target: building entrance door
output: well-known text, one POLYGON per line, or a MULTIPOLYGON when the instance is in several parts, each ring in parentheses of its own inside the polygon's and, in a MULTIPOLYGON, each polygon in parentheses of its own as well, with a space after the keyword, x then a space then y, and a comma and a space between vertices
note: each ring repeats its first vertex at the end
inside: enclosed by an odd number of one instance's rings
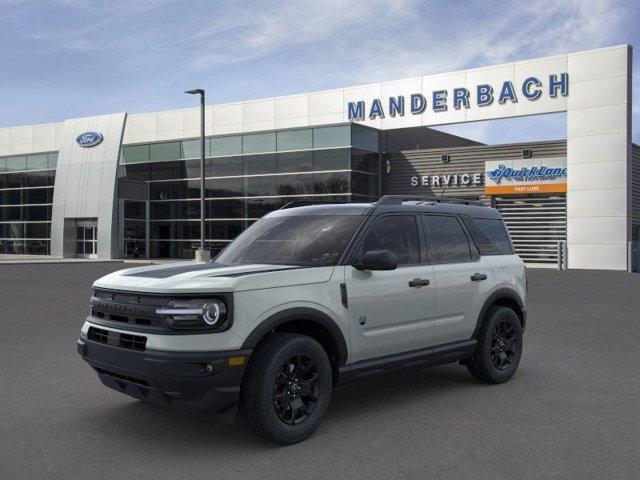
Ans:
POLYGON ((76 257, 87 258, 97 258, 97 220, 84 220, 82 221, 76 221, 76 257))

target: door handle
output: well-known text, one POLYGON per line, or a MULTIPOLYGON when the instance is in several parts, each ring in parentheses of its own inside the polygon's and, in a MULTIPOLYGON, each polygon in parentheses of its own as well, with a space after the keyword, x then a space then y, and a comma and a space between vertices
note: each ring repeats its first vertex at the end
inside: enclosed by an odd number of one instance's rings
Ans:
POLYGON ((486 274, 479 273, 475 273, 469 278, 472 279, 470 280, 475 282, 485 280, 488 278, 486 274))
POLYGON ((423 279, 417 278, 408 282, 408 285, 413 288, 424 286, 428 286, 431 282, 427 279, 423 279))

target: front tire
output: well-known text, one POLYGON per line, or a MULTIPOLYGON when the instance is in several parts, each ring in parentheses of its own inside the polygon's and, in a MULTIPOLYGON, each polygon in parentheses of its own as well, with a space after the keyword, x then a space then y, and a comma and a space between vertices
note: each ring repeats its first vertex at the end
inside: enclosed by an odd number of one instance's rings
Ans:
POLYGON ((242 384, 241 393, 241 409, 247 425, 261 437, 283 444, 293 444, 304 440, 313 434, 325 416, 330 401, 332 385, 332 372, 330 362, 323 347, 313 338, 303 335, 291 333, 275 333, 261 343, 253 354, 242 384))
POLYGON ((522 328, 520 321, 516 313, 511 308, 500 306, 494 306, 487 313, 484 320, 477 338, 478 343, 473 357, 467 367, 472 376, 477 379, 489 383, 503 383, 507 381, 513 376, 519 365, 523 347, 522 328))

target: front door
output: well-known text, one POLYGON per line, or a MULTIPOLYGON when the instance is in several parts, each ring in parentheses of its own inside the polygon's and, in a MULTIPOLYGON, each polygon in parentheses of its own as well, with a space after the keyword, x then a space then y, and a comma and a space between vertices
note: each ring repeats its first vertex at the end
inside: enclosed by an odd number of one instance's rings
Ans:
POLYGON ((97 221, 93 220, 84 220, 82 221, 76 221, 76 257, 85 258, 97 258, 97 221))
POLYGON ((366 232, 355 258, 359 259, 366 251, 378 249, 390 250, 398 256, 399 264, 397 269, 389 271, 362 271, 348 265, 345 271, 349 305, 349 313, 351 340, 351 360, 357 361, 424 348, 432 345, 434 336, 435 292, 433 286, 433 268, 424 262, 416 216, 412 215, 386 215, 376 220, 366 232))

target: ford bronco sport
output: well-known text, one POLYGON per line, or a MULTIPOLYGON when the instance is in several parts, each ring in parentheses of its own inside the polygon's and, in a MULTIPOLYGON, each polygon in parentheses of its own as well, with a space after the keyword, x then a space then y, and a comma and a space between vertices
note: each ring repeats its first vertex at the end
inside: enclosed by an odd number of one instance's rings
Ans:
POLYGON ((479 381, 502 384, 513 376, 521 357, 526 316, 525 304, 526 272, 522 260, 514 254, 511 239, 497 210, 464 200, 387 196, 372 204, 322 204, 307 206, 288 205, 258 220, 209 263, 180 263, 132 268, 110 274, 94 282, 89 314, 82 328, 77 350, 108 387, 148 402, 216 413, 224 420, 233 420, 238 406, 250 428, 263 437, 286 444, 303 441, 317 429, 328 408, 334 384, 407 368, 459 362, 479 381))

